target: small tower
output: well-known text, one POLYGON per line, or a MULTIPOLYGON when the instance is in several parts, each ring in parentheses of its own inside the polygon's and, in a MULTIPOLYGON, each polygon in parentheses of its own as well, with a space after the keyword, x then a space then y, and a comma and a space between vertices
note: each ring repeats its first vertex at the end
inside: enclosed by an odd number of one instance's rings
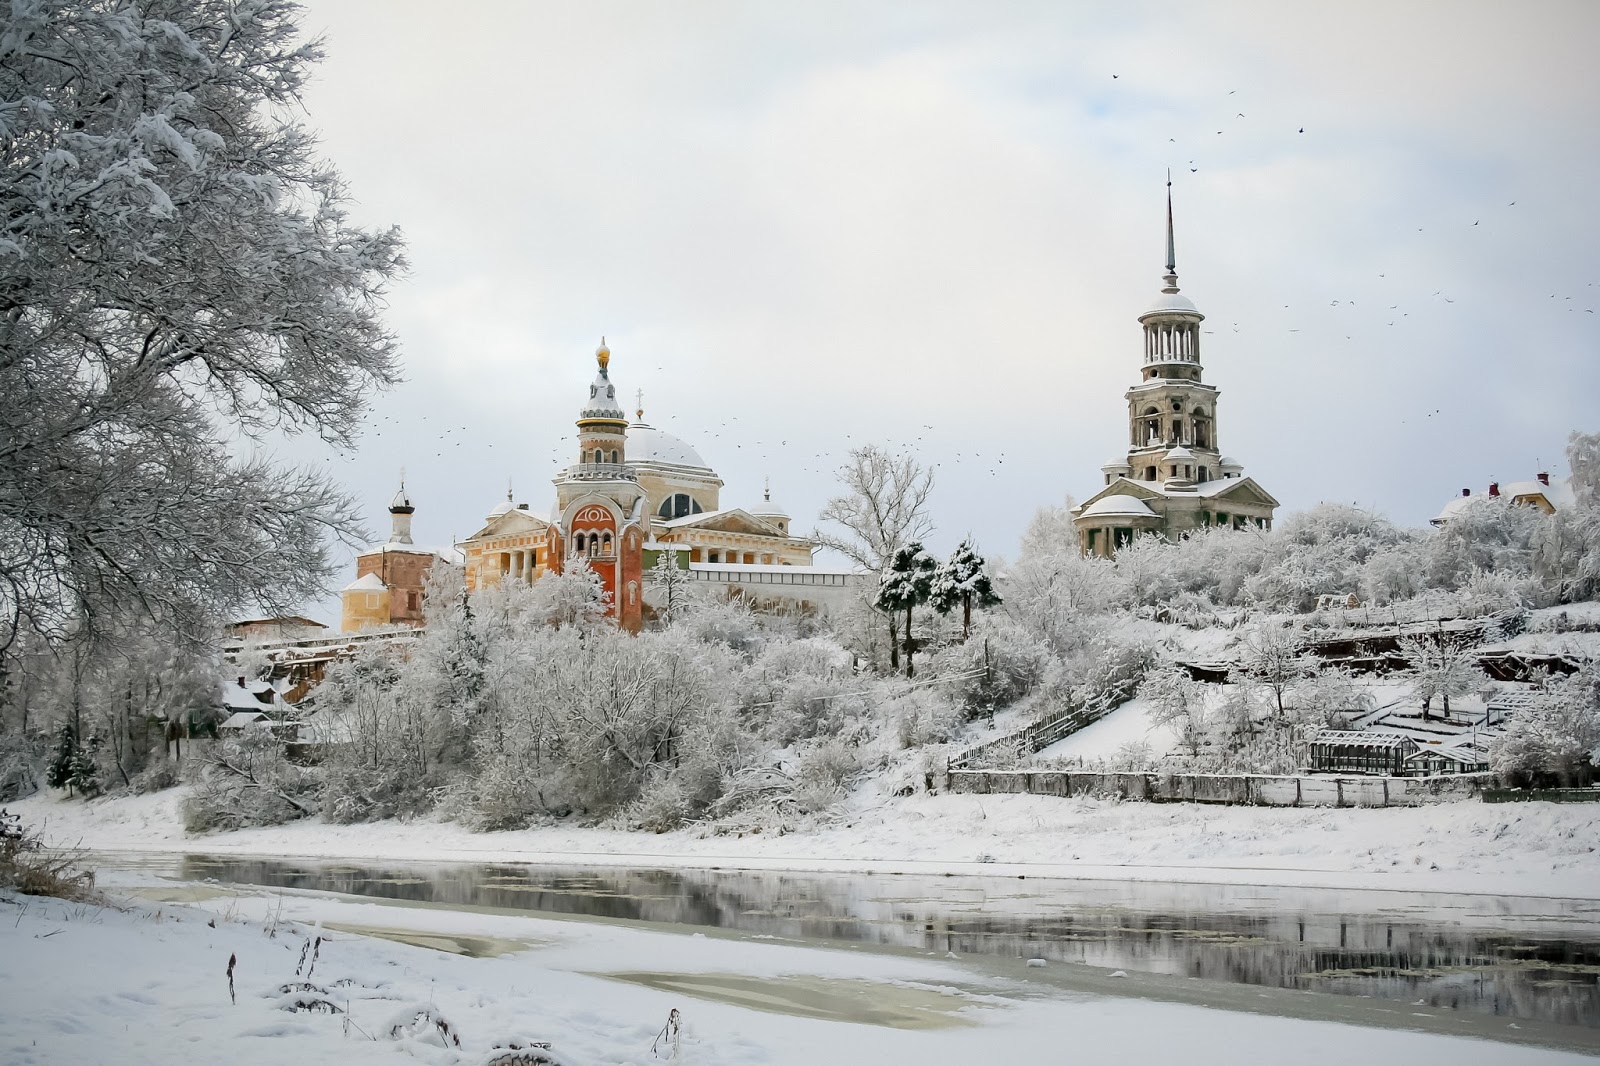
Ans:
POLYGON ((391 516, 391 529, 390 544, 412 545, 411 527, 412 517, 415 509, 408 496, 402 474, 399 488, 388 509, 391 516))
POLYGON ((598 371, 576 421, 579 448, 577 460, 556 477, 557 513, 548 533, 547 554, 553 569, 561 570, 580 557, 599 575, 610 599, 610 611, 622 627, 636 633, 642 623, 642 554, 647 522, 644 493, 633 468, 626 464, 627 415, 617 399, 617 390, 609 375, 610 350, 603 339, 595 353, 598 371))
POLYGON ((599 371, 589 390, 589 399, 580 412, 578 420, 579 454, 575 468, 590 476, 601 477, 621 471, 606 468, 619 468, 625 461, 626 434, 628 419, 617 398, 617 391, 609 376, 610 351, 603 338, 595 353, 599 371))

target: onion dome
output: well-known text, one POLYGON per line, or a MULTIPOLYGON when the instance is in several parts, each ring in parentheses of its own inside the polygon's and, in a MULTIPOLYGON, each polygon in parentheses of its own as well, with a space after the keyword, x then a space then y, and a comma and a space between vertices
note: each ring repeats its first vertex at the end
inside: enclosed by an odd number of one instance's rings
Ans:
POLYGON ((1096 500, 1081 512, 1079 518, 1096 517, 1130 517, 1134 518, 1157 517, 1144 501, 1134 496, 1123 494, 1112 494, 1096 500))

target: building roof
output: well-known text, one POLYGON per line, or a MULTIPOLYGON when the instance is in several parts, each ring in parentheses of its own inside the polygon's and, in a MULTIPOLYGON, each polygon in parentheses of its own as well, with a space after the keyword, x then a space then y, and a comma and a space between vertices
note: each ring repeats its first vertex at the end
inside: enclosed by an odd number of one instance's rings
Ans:
POLYGON ((1123 494, 1113 494, 1100 498, 1081 512, 1081 517, 1156 517, 1154 513, 1144 501, 1134 496, 1123 494))
POLYGON ((263 712, 258 710, 252 711, 245 710, 235 712, 222 722, 220 726, 221 729, 241 729, 270 721, 269 717, 263 712))
POLYGON ((345 592, 354 591, 385 591, 388 587, 376 573, 368 573, 345 586, 341 591, 345 592))
POLYGON ((603 341, 595 353, 599 367, 597 374, 590 387, 588 398, 579 412, 579 420, 606 420, 626 423, 627 418, 617 398, 615 385, 609 380, 608 369, 610 351, 603 341))
POLYGON ((1196 461, 1196 456, 1185 446, 1180 445, 1168 452, 1164 461, 1169 462, 1173 461, 1191 463, 1196 461))
POLYGON ((1190 299, 1178 292, 1171 293, 1161 292, 1157 297, 1140 317, 1160 313, 1180 312, 1198 314, 1196 306, 1190 299))
POLYGON ((626 458, 628 465, 655 465, 685 468, 715 476, 711 468, 694 448, 677 436, 642 422, 634 422, 627 430, 626 458))
POLYGON ((1310 740, 1314 744, 1333 744, 1358 747, 1382 749, 1402 748, 1412 746, 1415 742, 1402 735, 1393 733, 1382 733, 1348 730, 1325 730, 1317 731, 1310 740))

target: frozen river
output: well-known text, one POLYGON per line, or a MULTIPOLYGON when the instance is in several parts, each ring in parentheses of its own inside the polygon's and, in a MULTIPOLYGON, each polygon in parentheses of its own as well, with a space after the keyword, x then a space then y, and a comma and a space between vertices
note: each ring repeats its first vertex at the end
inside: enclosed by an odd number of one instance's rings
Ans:
POLYGON ((1020 959, 1047 959, 1049 979, 1071 990, 1172 1000, 1256 1012, 1425 1029, 1600 1052, 1600 901, 1238 886, 907 875, 842 875, 722 870, 662 870, 485 864, 345 863, 287 859, 107 855, 108 871, 122 877, 372 897, 400 905, 617 923, 667 931, 951 957, 988 974, 1014 972, 1020 959))

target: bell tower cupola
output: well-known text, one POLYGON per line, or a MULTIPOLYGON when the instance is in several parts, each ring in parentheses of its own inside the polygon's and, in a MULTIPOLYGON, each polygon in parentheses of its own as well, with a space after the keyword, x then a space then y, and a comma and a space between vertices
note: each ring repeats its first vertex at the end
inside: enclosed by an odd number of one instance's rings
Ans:
POLYGON ((628 419, 617 397, 617 389, 609 377, 610 350, 603 338, 595 353, 598 369, 576 423, 579 442, 579 455, 571 473, 592 477, 621 476, 626 458, 625 450, 628 419))
POLYGON ((1142 381, 1126 393, 1129 404, 1129 452, 1126 464, 1132 478, 1161 483, 1173 478, 1173 465, 1167 454, 1179 449, 1179 479, 1199 484, 1221 476, 1215 417, 1218 389, 1204 383, 1200 354, 1201 324, 1205 317, 1179 289, 1176 265, 1171 177, 1167 181, 1166 258, 1162 290, 1147 310, 1139 316, 1143 337, 1142 381))

